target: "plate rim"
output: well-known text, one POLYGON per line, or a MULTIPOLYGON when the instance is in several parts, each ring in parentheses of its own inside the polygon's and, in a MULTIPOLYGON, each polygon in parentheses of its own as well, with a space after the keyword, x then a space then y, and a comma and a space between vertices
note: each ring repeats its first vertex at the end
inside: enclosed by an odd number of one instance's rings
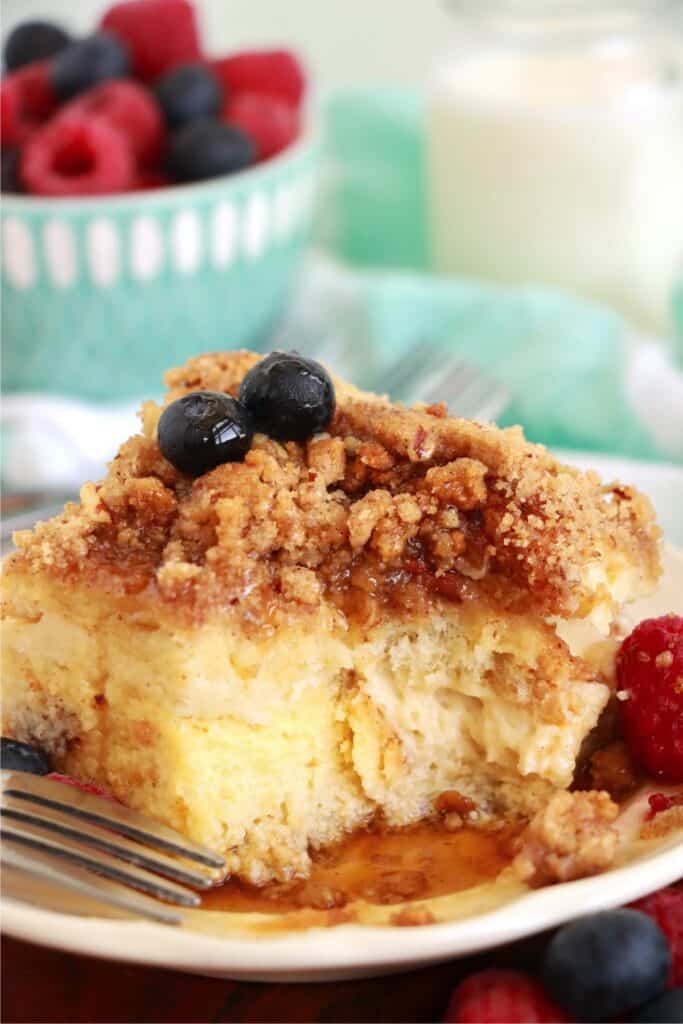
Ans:
POLYGON ((195 930, 189 924, 176 927, 139 921, 72 915, 36 907, 11 898, 3 900, 2 931, 14 938, 71 953, 123 962, 245 979, 281 979, 297 973, 295 980, 321 980, 321 975, 343 977, 360 971, 382 973, 383 969, 401 969, 468 955, 523 938, 582 915, 622 905, 683 877, 683 836, 639 860, 592 877, 531 890, 484 914, 473 914, 459 920, 404 927, 348 923, 269 935, 214 935, 195 930))
MULTIPOLYGON (((3 899, 0 926, 5 934, 17 939, 79 955, 229 978, 257 981, 318 981, 410 969, 479 952, 544 930, 586 913, 620 906, 683 877, 683 835, 635 861, 595 876, 527 891, 492 910, 455 920, 420 926, 395 926, 348 923, 268 935, 233 934, 222 936, 195 930, 190 924, 178 927, 159 925, 143 921, 81 916, 43 909, 12 898, 3 899)), ((630 461, 637 477, 637 469, 664 469, 664 475, 675 469, 683 481, 683 467, 630 461)), ((557 454, 590 463, 594 453, 565 452, 557 454)), ((595 454, 596 469, 605 471, 605 463, 623 460, 595 454)), ((683 546, 667 545, 678 552, 683 546)))

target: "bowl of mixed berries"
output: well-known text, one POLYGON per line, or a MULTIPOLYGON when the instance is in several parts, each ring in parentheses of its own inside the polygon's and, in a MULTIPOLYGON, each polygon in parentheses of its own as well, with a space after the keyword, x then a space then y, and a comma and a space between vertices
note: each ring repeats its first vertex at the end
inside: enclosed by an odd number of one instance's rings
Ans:
POLYGON ((2 116, 2 191, 3 387, 10 391, 47 390, 93 398, 133 396, 160 387, 160 369, 207 347, 258 346, 279 316, 309 237, 319 146, 305 113, 306 79, 298 58, 285 49, 255 50, 212 57, 202 44, 195 11, 189 0, 126 0, 110 7, 89 35, 76 37, 48 21, 20 23, 6 39, 0 96, 2 116))

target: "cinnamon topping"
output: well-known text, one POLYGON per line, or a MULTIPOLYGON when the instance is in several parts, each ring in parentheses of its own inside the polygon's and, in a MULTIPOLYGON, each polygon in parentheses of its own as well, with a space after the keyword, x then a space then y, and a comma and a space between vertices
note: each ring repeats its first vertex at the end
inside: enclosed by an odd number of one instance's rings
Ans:
POLYGON ((618 807, 605 792, 573 792, 562 791, 555 794, 544 808, 537 813, 517 841, 517 854, 513 865, 519 877, 534 888, 550 883, 568 881, 600 873, 611 866, 618 846, 618 831, 612 826, 618 814, 618 807))
MULTIPOLYGON (((655 579, 658 572, 658 532, 648 500, 628 487, 603 487, 597 477, 561 465, 544 448, 526 442, 518 428, 506 429, 445 417, 443 408, 408 409, 336 382, 337 410, 328 432, 304 444, 281 444, 259 434, 243 462, 227 463, 194 480, 182 475, 161 455, 155 437, 160 408, 149 402, 143 408, 144 433, 124 442, 102 483, 84 485, 80 504, 69 504, 62 515, 18 535, 14 565, 84 579, 113 591, 159 599, 176 613, 198 618, 215 608, 230 609, 250 625, 275 621, 283 615, 302 614, 329 599, 348 613, 355 603, 338 595, 358 589, 384 606, 414 608, 432 600, 484 600, 507 608, 568 616, 588 608, 596 587, 586 580, 586 567, 613 557, 655 579)), ((203 355, 166 374, 167 403, 195 389, 216 390, 236 395, 243 375, 260 357, 244 352, 203 355)))

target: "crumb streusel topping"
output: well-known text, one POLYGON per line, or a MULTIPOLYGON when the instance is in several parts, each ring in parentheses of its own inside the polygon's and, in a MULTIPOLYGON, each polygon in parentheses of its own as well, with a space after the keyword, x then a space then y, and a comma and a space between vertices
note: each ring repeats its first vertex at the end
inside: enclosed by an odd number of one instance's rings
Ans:
POLYGON ((606 870, 611 866, 618 848, 619 834, 614 824, 618 814, 618 806, 605 791, 572 792, 561 791, 554 794, 545 807, 538 811, 517 841, 516 846, 517 851, 513 866, 521 880, 534 887, 586 877, 606 870))
MULTIPOLYGON (((276 622, 281 614, 299 614, 328 600, 368 622, 381 606, 419 608, 437 597, 461 602, 480 598, 511 609, 570 616, 587 611, 596 589, 586 579, 586 567, 614 556, 654 581, 658 574, 658 531, 648 499, 627 486, 603 485, 597 475, 562 466, 544 447, 525 442, 520 428, 505 429, 447 416, 444 406, 408 409, 336 381, 337 409, 328 432, 305 443, 278 443, 258 433, 243 462, 226 463, 195 480, 181 474, 161 454, 155 436, 160 407, 146 402, 142 412, 144 432, 123 443, 103 482, 83 485, 80 504, 68 504, 61 516, 17 535, 13 567, 84 579, 120 593, 154 597, 180 613, 199 618, 216 608, 235 610, 244 623, 276 622)), ((236 397, 242 377, 260 358, 249 352, 203 355, 166 374, 166 404, 195 390, 225 391, 236 397)))

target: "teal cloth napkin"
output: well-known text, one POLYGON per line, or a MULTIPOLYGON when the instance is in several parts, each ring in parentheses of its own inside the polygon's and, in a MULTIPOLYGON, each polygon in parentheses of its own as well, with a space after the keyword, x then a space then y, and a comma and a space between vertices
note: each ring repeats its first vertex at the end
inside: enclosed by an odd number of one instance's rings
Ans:
MULTIPOLYGON (((522 423, 528 438, 550 446, 617 453, 648 459, 669 459, 683 453, 657 443, 657 430, 647 426, 629 393, 628 381, 635 357, 626 327, 618 316, 606 309, 545 288, 505 289, 472 281, 454 281, 414 272, 353 270, 318 259, 308 266, 297 299, 282 330, 272 339, 275 347, 296 347, 319 357, 358 384, 382 390, 382 374, 408 350, 427 342, 443 346, 444 358, 459 355, 496 377, 509 391, 513 399, 500 420, 501 424, 522 423)), ((640 404, 656 400, 656 394, 639 397, 640 404)), ((683 378, 680 399, 683 403, 683 378)))
MULTIPOLYGON (((624 320, 605 307, 545 288, 506 289, 478 281, 439 277, 429 274, 424 192, 422 102, 418 94, 397 90, 340 92, 324 108, 325 158, 317 227, 317 241, 326 254, 314 256, 306 265, 281 323, 262 342, 261 348, 290 347, 310 352, 359 385, 381 390, 384 375, 406 350, 428 343, 443 346, 444 358, 458 354, 499 379, 513 396, 501 423, 520 423, 530 439, 553 446, 683 462, 683 378, 662 346, 636 344, 624 320)), ((4 441, 0 476, 8 490, 71 488, 85 478, 98 476, 134 423, 133 407, 148 394, 141 394, 118 406, 104 406, 41 395, 18 395, 6 400, 0 419, 4 441)), ((230 348, 230 338, 211 337, 202 348, 230 348)), ((683 282, 677 300, 683 340, 683 282)))
POLYGON ((636 418, 625 396, 624 382, 627 365, 627 342, 621 320, 608 311, 572 300, 563 294, 536 289, 504 290, 471 283, 436 281, 417 276, 389 275, 382 281, 368 282, 365 293, 372 334, 386 359, 424 338, 439 340, 450 353, 457 353, 492 374, 511 391, 512 401, 500 420, 502 424, 522 423, 529 439, 557 447, 603 450, 649 458, 661 454, 636 418))
POLYGON ((425 172, 423 156, 423 101, 419 93, 395 89, 341 91, 331 96, 324 107, 325 154, 323 190, 319 219, 319 237, 324 245, 342 259, 359 266, 397 267, 426 270, 429 264, 425 209, 425 172))
MULTIPOLYGON (((325 108, 325 175, 317 239, 331 254, 356 268, 356 311, 347 311, 349 322, 364 322, 365 337, 355 342, 387 364, 408 347, 424 339, 435 340, 497 376, 514 396, 503 423, 521 422, 530 438, 550 445, 618 453, 642 458, 683 460, 683 421, 658 423, 657 414, 640 406, 661 404, 668 393, 667 415, 676 411, 673 392, 683 395, 683 380, 669 358, 646 395, 632 381, 638 345, 627 324, 617 314, 604 306, 544 287, 503 288, 476 281, 430 275, 425 205, 423 102, 419 94, 401 89, 345 91, 331 96, 325 108)), ((677 306, 683 346, 683 290, 677 306)))

